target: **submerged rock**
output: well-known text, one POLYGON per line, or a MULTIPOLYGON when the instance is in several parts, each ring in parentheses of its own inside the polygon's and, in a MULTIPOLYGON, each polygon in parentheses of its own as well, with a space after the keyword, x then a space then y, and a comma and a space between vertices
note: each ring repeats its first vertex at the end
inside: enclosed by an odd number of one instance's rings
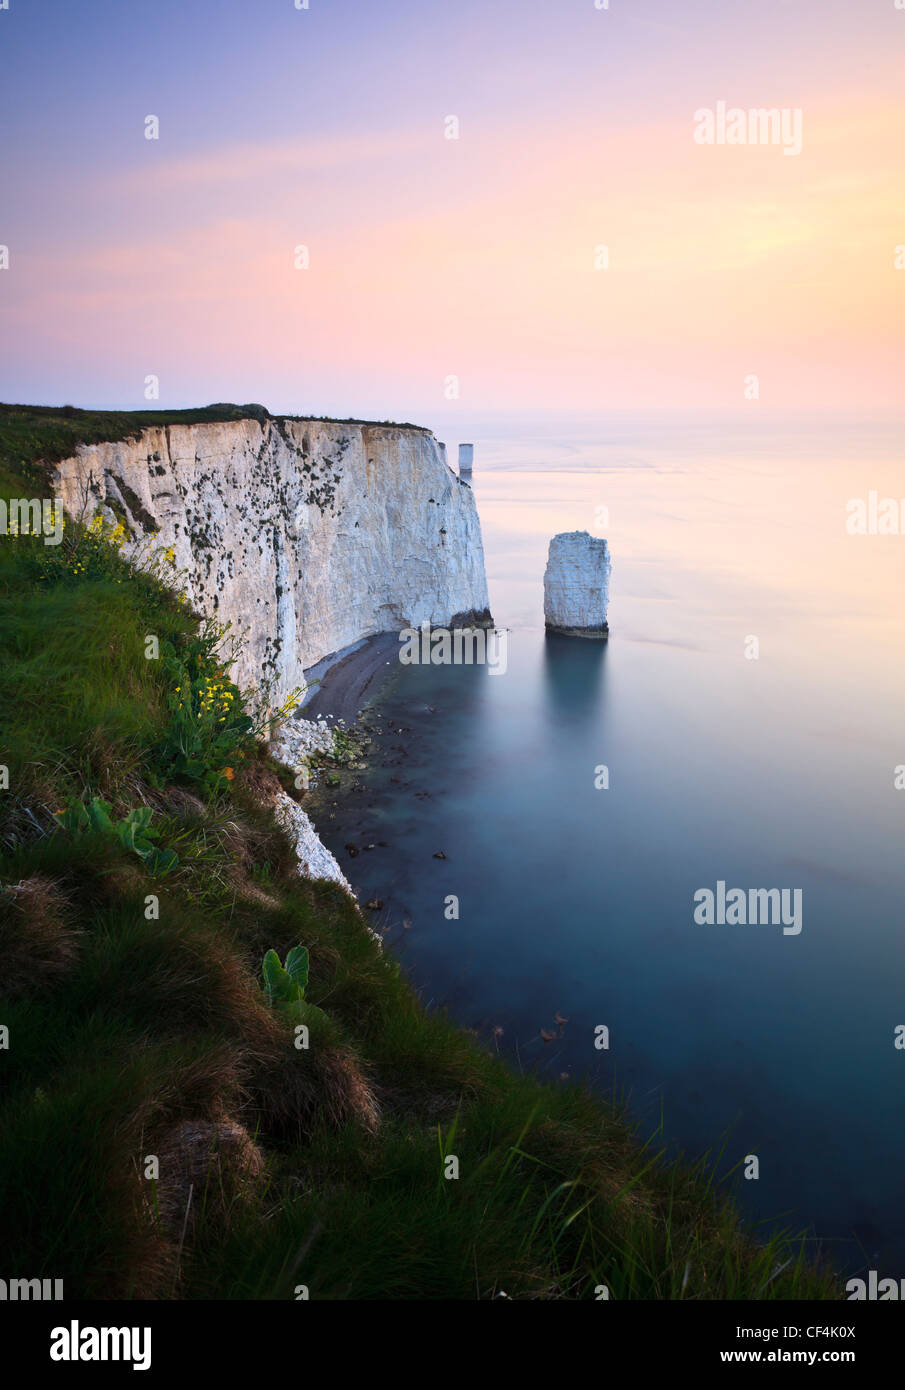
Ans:
POLYGON ((608 589, 611 564, 608 545, 605 539, 592 537, 589 532, 559 533, 551 539, 544 579, 544 617, 547 630, 571 636, 600 639, 608 638, 608 589))

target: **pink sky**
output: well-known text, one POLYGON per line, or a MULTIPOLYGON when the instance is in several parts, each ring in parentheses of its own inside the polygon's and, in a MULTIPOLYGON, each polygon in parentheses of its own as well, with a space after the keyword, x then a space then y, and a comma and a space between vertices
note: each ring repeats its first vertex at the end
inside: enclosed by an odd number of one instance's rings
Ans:
MULTIPOLYGON (((137 140, 130 156, 106 159, 86 147, 84 168, 50 158, 42 196, 57 218, 27 219, 10 242, 10 269, 0 277, 6 326, 3 397, 142 406, 145 376, 159 376, 161 407, 216 399, 261 400, 277 410, 430 418, 431 409, 448 411, 447 378, 457 376, 462 410, 635 407, 744 407, 744 378, 757 374, 763 407, 896 409, 901 399, 904 270, 895 270, 896 246, 905 242, 902 117, 884 84, 854 72, 828 89, 805 71, 784 102, 774 83, 731 82, 716 63, 709 84, 699 78, 696 101, 651 87, 651 101, 615 121, 588 84, 574 93, 563 76, 545 95, 542 118, 516 100, 489 109, 444 86, 430 112, 421 93, 376 121, 346 128, 262 130, 245 114, 218 138, 170 140, 164 104, 160 142, 137 140), (695 108, 736 99, 742 104, 800 106, 804 137, 802 154, 788 157, 776 146, 700 146, 693 139, 695 108), (444 140, 444 116, 460 112, 460 140, 444 140), (309 246, 310 269, 294 269, 294 247, 309 246), (593 269, 598 245, 608 246, 609 270, 593 269)), ((7 185, 38 206, 33 164, 7 185)))

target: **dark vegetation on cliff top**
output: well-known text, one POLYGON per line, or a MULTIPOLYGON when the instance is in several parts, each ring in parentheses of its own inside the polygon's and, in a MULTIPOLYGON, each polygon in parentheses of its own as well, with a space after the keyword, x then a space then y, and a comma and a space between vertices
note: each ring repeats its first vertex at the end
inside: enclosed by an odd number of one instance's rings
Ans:
POLYGON ((255 419, 263 425, 270 418, 315 420, 325 423, 355 424, 373 427, 424 429, 428 427, 393 421, 371 421, 320 416, 272 416, 264 405, 220 403, 194 409, 176 410, 106 411, 85 410, 69 405, 58 407, 0 403, 0 431, 2 435, 2 459, 0 463, 0 495, 5 488, 11 496, 24 496, 23 489, 47 484, 51 465, 74 454, 78 445, 117 441, 136 436, 146 428, 255 419))
MULTIPOLYGON (((712 1182, 707 1165, 667 1162, 656 1146, 640 1144, 622 1113, 574 1084, 552 1086, 513 1072, 440 1013, 425 1011, 389 953, 380 950, 356 905, 336 886, 299 877, 293 851, 272 817, 273 791, 291 780, 266 757, 241 696, 225 674, 217 637, 176 594, 165 553, 139 574, 124 560, 116 529, 69 525, 58 548, 33 537, 0 536, 0 727, 9 783, 0 793, 0 1011, 9 1046, 0 1049, 0 1241, 8 1274, 64 1279, 66 1297, 294 1298, 299 1285, 326 1299, 595 1298, 604 1284, 615 1298, 817 1298, 834 1296, 836 1282, 808 1262, 801 1241, 749 1234, 712 1182), (266 994, 261 959, 273 947, 282 963, 301 944, 311 957, 304 993, 266 994), (310 1029, 308 1050, 293 1045, 300 1020, 310 1029), (458 1158, 459 1178, 445 1178, 447 1155, 458 1158), (159 658, 146 659, 148 635, 158 638, 159 658)), ((113 437, 136 418, 3 408, 0 455, 5 496, 28 496, 45 463, 80 439, 113 437)))

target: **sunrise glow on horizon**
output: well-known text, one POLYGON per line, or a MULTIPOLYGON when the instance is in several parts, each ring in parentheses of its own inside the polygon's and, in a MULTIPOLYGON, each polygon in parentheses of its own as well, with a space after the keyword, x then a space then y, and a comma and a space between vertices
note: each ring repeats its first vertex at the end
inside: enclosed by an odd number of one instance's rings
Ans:
POLYGON ((695 3, 577 4, 320 4, 308 8, 197 4, 188 16, 171 0, 141 11, 142 43, 129 6, 97 4, 90 19, 64 4, 15 6, 0 15, 5 184, 15 190, 0 215, 10 265, 1 275, 3 399, 145 408, 144 380, 159 378, 159 407, 257 398, 275 410, 421 418, 450 409, 449 379, 455 377, 463 410, 742 407, 744 378, 756 373, 764 408, 892 411, 899 405, 905 268, 896 269, 897 248, 905 244, 900 82, 905 14, 888 5, 695 3), (801 112, 801 153, 780 146, 696 143, 694 112, 720 104, 801 112), (146 139, 148 116, 159 121, 159 139, 146 139))

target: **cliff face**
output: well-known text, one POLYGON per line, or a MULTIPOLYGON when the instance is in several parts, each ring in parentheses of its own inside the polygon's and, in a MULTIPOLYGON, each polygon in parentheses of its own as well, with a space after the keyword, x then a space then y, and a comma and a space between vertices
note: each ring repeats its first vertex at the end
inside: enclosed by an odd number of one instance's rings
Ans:
POLYGON ((447 468, 433 434, 418 428, 274 418, 146 429, 139 438, 84 447, 57 467, 57 486, 67 513, 87 519, 99 512, 127 523, 135 548, 145 545, 159 526, 154 546, 172 546, 187 594, 196 608, 230 623, 244 646, 233 676, 248 687, 271 679, 275 698, 303 684, 302 670, 365 636, 428 622, 440 626, 490 618, 480 528, 472 491, 447 468))

